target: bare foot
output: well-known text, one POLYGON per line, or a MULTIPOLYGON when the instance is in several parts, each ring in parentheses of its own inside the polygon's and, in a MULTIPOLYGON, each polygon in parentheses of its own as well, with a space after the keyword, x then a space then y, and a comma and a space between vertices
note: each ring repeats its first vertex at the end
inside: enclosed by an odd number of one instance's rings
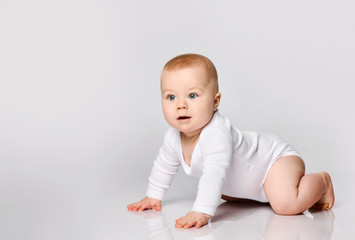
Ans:
POLYGON ((318 200, 318 202, 313 205, 312 208, 321 210, 330 209, 333 207, 335 199, 333 187, 332 182, 330 176, 327 172, 320 172, 321 175, 326 186, 326 190, 322 197, 318 200))

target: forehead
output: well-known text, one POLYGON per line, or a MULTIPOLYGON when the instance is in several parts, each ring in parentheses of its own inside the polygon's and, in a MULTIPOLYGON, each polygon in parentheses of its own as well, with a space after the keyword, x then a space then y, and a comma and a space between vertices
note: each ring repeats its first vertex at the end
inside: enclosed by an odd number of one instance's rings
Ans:
POLYGON ((162 72, 161 79, 161 85, 162 89, 165 87, 169 86, 173 86, 180 87, 192 85, 197 85, 200 87, 207 87, 209 84, 209 79, 208 75, 206 71, 203 67, 188 67, 190 68, 186 68, 170 71, 172 70, 165 70, 162 72))

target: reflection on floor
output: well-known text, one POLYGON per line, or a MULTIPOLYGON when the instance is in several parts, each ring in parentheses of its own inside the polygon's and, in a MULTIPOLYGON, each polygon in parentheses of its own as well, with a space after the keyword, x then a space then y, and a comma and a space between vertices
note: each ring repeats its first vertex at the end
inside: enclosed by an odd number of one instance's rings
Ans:
MULTIPOLYGON (((213 240, 220 239, 257 239, 276 240, 280 239, 321 240, 326 240, 331 239, 334 226, 334 215, 331 210, 321 211, 308 211, 302 214, 294 216, 282 216, 275 214, 268 204, 252 203, 231 203, 225 202, 220 205, 213 219, 210 224, 200 229, 175 229, 188 235, 193 239, 213 240)), ((145 218, 149 231, 149 239, 156 240, 161 239, 170 240, 174 239, 173 235, 166 222, 163 212, 158 212, 154 210, 132 213, 145 218)))

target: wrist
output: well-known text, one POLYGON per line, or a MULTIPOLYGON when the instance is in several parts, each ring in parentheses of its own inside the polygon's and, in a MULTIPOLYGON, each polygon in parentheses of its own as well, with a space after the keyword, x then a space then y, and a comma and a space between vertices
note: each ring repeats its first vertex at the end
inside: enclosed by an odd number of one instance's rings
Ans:
POLYGON ((213 218, 212 217, 211 215, 201 212, 193 211, 191 212, 196 213, 203 216, 208 218, 209 219, 213 218))

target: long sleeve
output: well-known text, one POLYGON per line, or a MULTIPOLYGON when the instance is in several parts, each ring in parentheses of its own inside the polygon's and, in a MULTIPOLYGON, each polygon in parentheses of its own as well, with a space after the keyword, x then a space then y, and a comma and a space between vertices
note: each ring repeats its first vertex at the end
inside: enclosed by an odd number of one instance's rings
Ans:
POLYGON ((222 191, 224 181, 228 167, 232 159, 233 153, 233 142, 231 133, 218 128, 210 128, 205 130, 200 137, 200 146, 203 156, 202 174, 199 181, 197 196, 193 207, 193 211, 202 212, 213 216, 219 203, 222 191))
POLYGON ((174 176, 177 172, 180 165, 180 162, 174 151, 174 144, 176 144, 176 136, 177 132, 171 129, 166 133, 164 140, 163 146, 160 148, 159 153, 154 163, 149 179, 149 183, 148 188, 146 192, 146 197, 154 198, 159 200, 163 199, 166 192, 169 187, 174 176))

